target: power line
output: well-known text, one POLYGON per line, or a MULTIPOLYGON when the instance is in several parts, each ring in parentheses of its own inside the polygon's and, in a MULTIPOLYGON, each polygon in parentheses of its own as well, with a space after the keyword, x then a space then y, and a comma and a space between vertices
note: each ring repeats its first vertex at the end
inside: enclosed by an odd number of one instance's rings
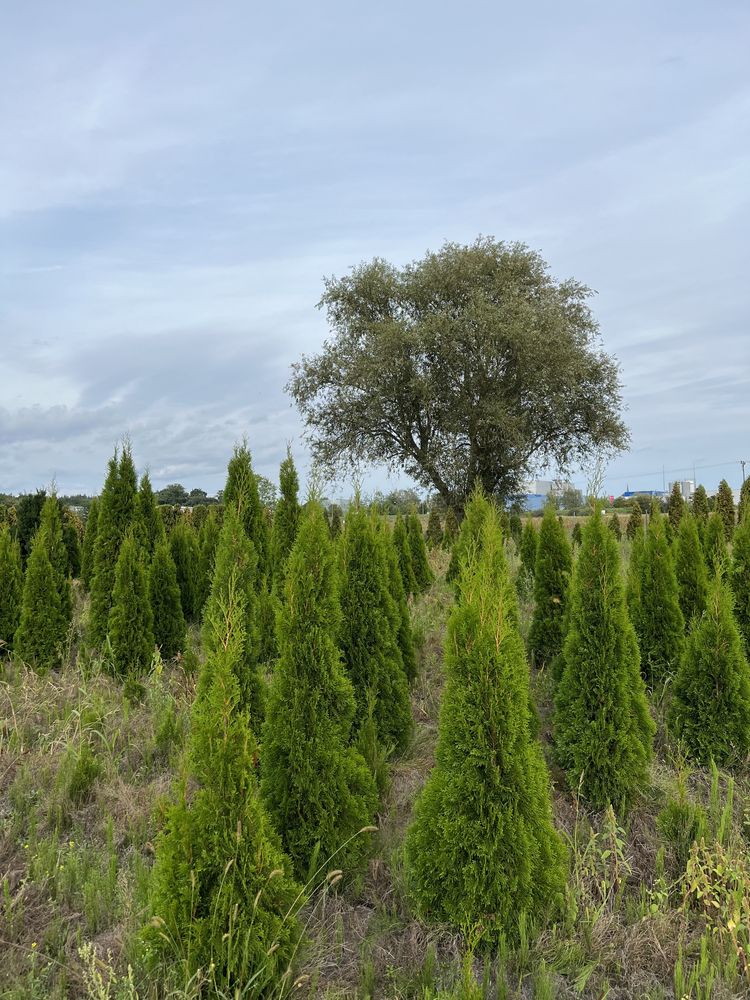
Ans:
POLYGON ((689 466, 667 470, 663 469, 644 473, 630 473, 623 476, 607 477, 607 482, 625 482, 631 479, 647 478, 654 476, 662 476, 693 471, 695 479, 695 471, 720 468, 738 464, 736 460, 718 463, 689 466))

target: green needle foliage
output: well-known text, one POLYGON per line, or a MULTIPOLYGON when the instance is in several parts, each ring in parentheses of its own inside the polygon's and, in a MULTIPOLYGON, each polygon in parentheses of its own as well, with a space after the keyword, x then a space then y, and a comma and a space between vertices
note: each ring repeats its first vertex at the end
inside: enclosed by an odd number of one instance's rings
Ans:
POLYGON ((712 575, 724 569, 728 560, 728 552, 724 524, 721 516, 718 511, 714 511, 709 517, 703 535, 703 544, 706 560, 709 570, 712 575))
MULTIPOLYGON (((259 667, 258 607, 257 584, 258 567, 255 547, 248 537, 236 509, 232 507, 226 509, 215 556, 214 570, 210 594, 204 612, 202 635, 204 649, 211 654, 216 634, 211 624, 224 606, 230 601, 232 587, 236 589, 242 598, 242 655, 236 658, 237 679, 241 705, 252 728, 259 732, 264 717, 266 689, 259 667)), ((205 670, 199 680, 199 693, 208 675, 205 670)))
POLYGON ((622 531, 619 516, 615 511, 612 512, 608 522, 609 531, 610 530, 618 543, 622 539, 622 531))
POLYGON ((564 636, 563 627, 572 562, 572 553, 564 528, 560 525, 553 504, 548 504, 545 509, 539 533, 534 578, 534 593, 535 607, 529 635, 529 651, 533 663, 538 667, 550 664, 561 651, 564 636))
POLYGON ((531 518, 528 518, 524 524, 521 536, 520 549, 521 572, 525 581, 533 583, 535 571, 539 541, 539 536, 531 518))
POLYGON ((702 535, 709 517, 710 510, 708 498, 704 485, 699 485, 694 492, 692 499, 692 512, 697 522, 700 534, 702 535))
POLYGON ((143 935, 152 965, 179 965, 179 981, 186 982, 200 970, 209 977, 210 996, 277 997, 289 983, 290 965, 301 934, 297 914, 304 895, 290 875, 291 866, 262 802, 256 776, 257 744, 242 705, 237 679, 245 648, 243 590, 237 580, 229 580, 224 601, 208 610, 205 625, 214 638, 200 678, 204 694, 194 704, 185 780, 156 844, 156 858, 151 881, 150 906, 154 917, 143 935))
POLYGON ((286 564, 297 534, 300 515, 300 507, 298 499, 299 485, 297 473, 289 447, 286 456, 280 467, 280 498, 275 506, 271 538, 273 586, 274 593, 279 597, 283 594, 285 570, 286 564))
POLYGON ((458 537, 459 526, 455 511, 452 507, 447 510, 443 532, 442 547, 446 550, 450 550, 458 537))
POLYGON ((375 781, 362 755, 350 744, 356 706, 354 690, 341 661, 338 645, 341 617, 338 595, 337 561, 330 534, 318 503, 309 503, 287 565, 284 600, 278 616, 280 657, 274 674, 263 735, 262 795, 297 872, 304 878, 322 864, 350 871, 363 857, 367 845, 359 831, 370 823, 379 801, 375 781))
POLYGON ((571 535, 571 539, 572 545, 576 547, 580 547, 582 540, 582 531, 580 522, 578 520, 574 523, 571 535))
POLYGON ((380 540, 383 547, 388 573, 388 585, 398 613, 397 622, 397 639, 402 658, 403 668, 408 682, 412 683, 417 677, 418 667, 407 597, 403 584, 399 567, 398 555, 392 533, 388 528, 384 519, 378 518, 377 527, 380 534, 380 540))
POLYGON ((353 730, 358 731, 367 715, 368 701, 373 698, 373 714, 380 741, 385 750, 403 751, 411 737, 412 723, 411 708, 407 681, 397 637, 398 633, 399 615, 391 593, 390 580, 384 549, 369 517, 362 506, 357 503, 348 511, 341 546, 342 576, 340 596, 342 616, 339 644, 348 674, 352 682, 357 703, 353 730))
POLYGON ((643 681, 640 674, 638 647, 635 632, 628 618, 617 543, 599 514, 592 515, 583 530, 583 544, 573 573, 568 610, 568 628, 563 651, 563 672, 557 689, 554 716, 554 734, 557 758, 567 774, 570 786, 597 809, 609 805, 625 810, 638 792, 647 786, 655 727, 650 716, 643 681))
POLYGON ((523 642, 516 626, 516 596, 504 556, 502 534, 496 512, 487 510, 478 545, 471 546, 459 580, 459 598, 449 619, 445 645, 446 684, 440 716, 436 764, 416 804, 414 821, 407 834, 405 856, 409 881, 418 908, 425 917, 446 922, 461 929, 481 923, 488 938, 516 937, 522 916, 535 923, 548 915, 562 895, 566 875, 563 846, 552 822, 549 778, 540 746, 530 734, 529 677, 523 642))
POLYGON ((667 514, 670 530, 670 537, 675 538, 681 521, 686 511, 687 507, 681 491, 679 482, 673 483, 671 491, 667 501, 667 514))
POLYGON ((21 660, 42 672, 59 666, 67 636, 68 625, 60 603, 59 577, 49 555, 47 533, 39 529, 34 538, 26 569, 23 588, 20 621, 14 638, 14 651, 21 660))
POLYGON ((409 541, 406 525, 400 513, 396 517, 393 529, 393 539, 398 557, 399 568, 401 573, 404 589, 407 597, 416 595, 418 588, 412 563, 411 547, 409 541))
POLYGON ((131 527, 134 516, 137 491, 137 478, 129 446, 125 445, 118 460, 117 449, 109 463, 108 472, 99 502, 97 533, 94 544, 93 575, 91 582, 90 637, 93 647, 101 647, 106 638, 115 579, 115 569, 123 539, 131 527))
POLYGON ((90 591, 93 570, 94 550, 98 525, 99 500, 94 498, 91 503, 86 521, 81 562, 81 579, 85 590, 90 591))
POLYGON ((270 540, 267 521, 258 490, 257 479, 253 471, 250 452, 246 442, 235 446, 233 454, 228 464, 227 479, 223 495, 223 502, 225 509, 234 508, 239 515, 241 522, 248 537, 253 544, 257 555, 259 572, 258 581, 258 590, 265 585, 264 581, 268 570, 270 540))
POLYGON ((641 527, 636 532, 632 540, 628 568, 626 594, 626 598, 629 617, 638 637, 641 631, 641 586, 646 543, 645 529, 641 527))
POLYGON ((116 566, 112 605, 109 615, 108 635, 111 652, 111 667, 114 674, 123 679, 145 673, 150 667, 155 645, 153 629, 153 617, 149 597, 147 576, 142 562, 141 549, 130 532, 122 543, 116 566))
POLYGON ((735 603, 735 616, 745 643, 746 654, 750 658, 750 507, 745 513, 742 521, 735 532, 732 549, 731 582, 735 603))
POLYGON ((517 509, 513 509, 510 515, 510 533, 517 547, 520 547, 523 527, 520 515, 517 509))
POLYGON ((737 524, 740 525, 748 514, 750 514, 750 477, 743 482, 741 489, 737 512, 737 524))
POLYGON ((430 550, 441 547, 443 539, 443 530, 440 515, 435 507, 430 510, 426 532, 426 542, 430 550))
POLYGON ((4 524, 0 530, 0 656, 13 649, 14 637, 20 621, 23 586, 23 575, 20 546, 17 540, 12 537, 8 524, 4 524))
POLYGON ((210 506, 205 517, 201 524, 198 539, 200 555, 197 585, 197 597, 199 613, 203 612, 210 593, 214 570, 215 558, 221 527, 218 509, 210 506))
POLYGON ((468 562, 481 540, 484 523, 493 508, 481 488, 476 488, 472 494, 466 507, 459 534, 453 549, 449 566, 446 577, 447 581, 455 583, 457 591, 462 567, 468 562))
POLYGON ((59 597, 59 606, 67 627, 72 622, 72 598, 71 583, 69 575, 69 564, 68 551, 65 544, 59 503, 55 496, 49 496, 45 501, 41 514, 39 531, 46 534, 46 550, 54 571, 59 597))
POLYGON ((637 502, 633 501, 631 505, 631 510, 626 527, 626 535, 628 539, 633 540, 638 530, 643 528, 643 514, 640 506, 637 502))
POLYGON ((67 572, 70 577, 75 578, 80 577, 82 556, 81 543, 81 537, 79 533, 82 529, 81 522, 75 513, 58 502, 60 512, 62 527, 63 540, 67 556, 67 572))
POLYGON ((411 562, 418 593, 422 593, 426 591, 434 580, 434 575, 429 565, 427 549, 420 520, 416 512, 411 511, 406 518, 406 526, 411 558, 411 562))
POLYGON ((169 544, 176 571, 183 613, 187 621, 195 621, 199 613, 200 553, 197 536, 185 518, 180 518, 169 536, 169 544))
POLYGON ((153 620, 153 629, 154 639, 163 659, 169 660, 185 650, 186 642, 186 624, 181 605, 181 599, 175 564, 172 558, 169 545, 164 536, 156 545, 151 563, 148 581, 149 597, 153 620))
POLYGON ((662 683, 678 669, 684 645, 685 623, 680 607, 678 587, 672 552, 667 540, 664 519, 654 504, 640 562, 639 609, 633 621, 638 637, 643 675, 650 689, 662 683))
POLYGON ((136 539, 141 543, 148 559, 152 557, 158 544, 167 539, 163 521, 160 515, 148 472, 142 475, 136 501, 134 515, 134 527, 136 539))
POLYGON ((711 583, 705 612, 688 637, 685 655, 674 684, 669 717, 671 729, 683 742, 691 756, 705 764, 713 760, 719 766, 743 760, 750 749, 750 670, 738 627, 733 614, 732 593, 718 573, 711 583))
POLYGON ((716 505, 715 509, 722 521, 724 529, 725 538, 727 542, 731 542, 735 526, 735 510, 733 493, 726 480, 723 479, 720 483, 716 498, 716 505))
POLYGON ((694 617, 700 617, 705 608, 708 591, 708 574, 695 517, 687 511, 680 520, 674 547, 675 565, 678 587, 680 607, 686 624, 690 623, 694 617))
POLYGON ((334 504, 330 507, 329 516, 329 528, 332 539, 337 539, 341 534, 343 527, 343 521, 341 508, 338 504, 334 504))

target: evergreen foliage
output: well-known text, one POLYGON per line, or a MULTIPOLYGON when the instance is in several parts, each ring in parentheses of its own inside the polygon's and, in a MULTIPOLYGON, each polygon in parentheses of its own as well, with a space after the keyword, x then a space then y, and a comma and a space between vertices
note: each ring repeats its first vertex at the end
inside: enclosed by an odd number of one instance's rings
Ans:
POLYGON ((221 528, 219 512, 215 506, 207 508, 208 513, 201 523, 198 539, 200 553, 197 586, 197 602, 199 613, 203 612, 210 593, 214 570, 215 558, 221 528))
POLYGON ((43 532, 46 536, 46 551, 52 565, 59 595, 59 607, 67 628, 72 620, 72 594, 69 573, 69 563, 68 552, 64 538, 60 506, 56 496, 48 496, 42 508, 38 533, 43 532))
POLYGON ((104 642, 107 634, 115 577, 115 569, 123 540, 133 521, 137 488, 137 480, 130 450, 126 444, 119 459, 117 449, 109 463, 108 472, 99 501, 98 520, 93 552, 93 575, 91 580, 90 637, 93 647, 100 647, 104 642))
POLYGON ((150 560, 154 553, 157 545, 167 539, 163 521, 160 515, 156 499, 151 484, 149 475, 146 471, 141 478, 136 500, 134 514, 134 529, 136 538, 142 545, 146 556, 150 560))
POLYGON ((149 597, 147 576, 142 561, 141 550, 132 533, 128 533, 122 543, 115 570, 115 580, 109 617, 108 637, 111 654, 111 668, 114 674, 123 679, 145 673, 150 666, 154 650, 153 617, 149 597))
POLYGON ((174 527, 169 537, 169 546, 176 570, 182 608, 186 621, 195 621, 199 614, 200 568, 200 553, 196 534, 186 519, 181 518, 174 527))
POLYGON ((256 552, 258 564, 257 590, 265 585, 265 577, 268 570, 269 550, 269 536, 267 520, 260 498, 257 478, 253 471, 250 452, 246 442, 235 446, 233 454, 228 464, 227 479, 223 495, 223 502, 225 509, 234 508, 239 515, 242 525, 256 552))
POLYGON ((743 759, 750 750, 750 670, 738 627, 733 614, 732 593, 718 573, 711 582, 705 612, 688 637, 684 658, 674 683, 669 717, 672 730, 681 739, 691 756, 706 765, 712 760, 720 766, 743 759))
POLYGON ((271 542, 273 585, 273 591, 279 597, 283 594, 285 567, 296 537, 300 515, 300 507, 298 499, 299 485, 297 473, 289 447, 280 467, 280 497, 275 507, 272 529, 271 542))
POLYGON ((415 511, 411 511, 406 518, 406 527, 411 557, 411 563, 418 594, 422 593, 428 589, 434 579, 434 575, 429 565, 428 554, 420 519, 415 511))
POLYGON ((741 525, 746 516, 750 515, 750 478, 744 480, 740 491, 740 495, 737 510, 737 524, 741 525))
POLYGON ((579 547, 582 542, 582 532, 580 523, 577 519, 573 526, 571 537, 571 541, 574 546, 579 547))
POLYGON ((668 520, 671 530, 671 537, 675 538, 681 521, 686 511, 687 507, 681 491, 679 482, 674 482, 667 501, 667 514, 668 520))
POLYGON ((553 504, 547 504, 539 531, 534 578, 534 612, 529 635, 529 652, 536 666, 549 665, 560 652, 564 638, 563 627, 569 582, 572 566, 572 553, 564 528, 559 524, 553 504))
POLYGON ((608 521, 608 527, 617 542, 621 540, 622 536, 622 532, 619 515, 613 510, 608 521))
POLYGON ((750 507, 745 513, 742 521, 735 532, 732 549, 731 582, 734 595, 735 616, 745 643, 746 654, 750 659, 750 507))
POLYGON ((643 514, 640 506, 637 502, 633 501, 631 505, 631 509, 626 526, 626 537, 632 541, 635 537, 638 530, 643 528, 643 514))
POLYGON ((429 549, 433 549, 441 547, 443 539, 443 530, 440 515, 436 508, 432 507, 429 513, 425 539, 429 549))
POLYGON ((707 564, 711 575, 725 568, 728 558, 728 551, 726 541, 724 522, 719 512, 715 511, 709 516, 703 536, 703 545, 707 564))
POLYGON ((13 649, 14 637, 20 621, 23 586, 23 574, 19 542, 12 535, 8 524, 3 524, 0 530, 0 656, 13 649))
POLYGON ((343 526, 343 520, 341 508, 338 504, 334 504, 330 507, 329 516, 330 517, 329 524, 330 534, 333 539, 337 539, 341 534, 343 526))
POLYGON ((374 719, 381 744, 387 750, 403 751, 411 735, 412 725, 411 707, 405 670, 398 642, 399 615, 391 593, 389 572, 383 545, 363 507, 357 503, 351 507, 347 514, 341 548, 342 576, 340 595, 342 619, 339 644, 357 702, 353 730, 358 731, 367 714, 368 699, 374 698, 374 719))
POLYGON ((520 548, 522 532, 522 523, 520 515, 517 509, 514 509, 510 515, 510 533, 517 547, 520 548))
POLYGON ((454 543, 458 535, 459 530, 459 526, 455 511, 451 506, 446 513, 445 522, 443 532, 442 545, 445 550, 450 550, 454 543))
POLYGON ((393 540, 397 553, 399 567, 405 592, 407 597, 416 595, 418 589, 412 562, 411 547, 409 541, 406 524, 400 513, 396 517, 393 529, 393 540))
POLYGON ((661 683, 678 668, 683 650, 685 625, 679 602, 679 594, 672 552, 667 540, 664 519, 654 504, 640 562, 639 599, 639 611, 633 622, 638 635, 643 676, 650 688, 661 683))
POLYGON ((20 497, 17 505, 16 514, 15 534, 20 546, 23 566, 25 567, 30 554, 33 541, 38 529, 42 511, 46 498, 46 490, 37 490, 35 494, 30 494, 20 497))
POLYGON ((641 628, 641 578, 643 570, 643 563, 645 556, 646 536, 644 527, 639 527, 632 540, 628 567, 626 591, 626 600, 629 618, 635 630, 637 636, 640 636, 641 628))
POLYGON ((726 480, 722 479, 720 483, 716 498, 716 505, 715 509, 722 521, 724 529, 725 539, 727 542, 731 542, 733 536, 735 525, 735 510, 733 493, 726 480))
POLYGON ((695 517, 687 511, 680 520, 674 547, 675 567, 678 585, 679 603, 685 623, 689 624, 694 617, 700 617, 705 608, 708 591, 708 574, 695 517))
POLYGON ((398 645, 401 652, 403 668, 408 682, 412 682, 417 678, 418 667, 410 614, 407 599, 399 566, 398 555, 392 533, 383 519, 378 519, 377 526, 380 535, 387 567, 390 594, 395 604, 398 615, 396 628, 398 645))
POLYGON ((67 572, 73 578, 80 577, 82 556, 81 543, 81 522, 75 513, 62 505, 58 499, 61 517, 63 540, 67 557, 67 572))
POLYGON ((583 544, 573 572, 568 611, 568 628, 563 651, 563 669, 555 700, 554 729, 556 753, 572 787, 597 809, 610 803, 617 808, 627 808, 638 791, 647 785, 655 727, 650 716, 643 681, 639 672, 639 654, 635 632, 629 620, 621 574, 618 545, 600 515, 594 514, 583 529, 583 544))
POLYGON ((530 734, 529 677, 523 643, 516 625, 516 597, 504 556, 502 534, 495 510, 486 509, 478 544, 469 546, 460 577, 458 600, 449 620, 445 644, 446 683, 440 716, 436 765, 416 803, 413 823, 408 832, 405 849, 408 878, 419 909, 424 915, 463 929, 481 923, 488 938, 517 937, 521 918, 537 921, 548 915, 561 897, 566 876, 563 845, 553 826, 548 775, 540 746, 530 734))
POLYGON ((35 536, 26 568, 22 596, 20 620, 14 639, 14 651, 19 658, 39 671, 45 671, 59 666, 67 635, 67 622, 60 605, 59 577, 49 555, 47 533, 39 530, 35 536))
POLYGON ((446 576, 447 582, 453 582, 456 586, 456 590, 460 579, 461 568, 467 563, 480 543, 485 521, 493 508, 481 488, 476 488, 466 506, 458 537, 452 551, 451 559, 446 576))
POLYGON ((367 845, 358 832, 370 823, 377 806, 377 790, 373 776, 361 754, 351 744, 352 726, 356 709, 354 690, 342 664, 338 647, 341 620, 335 551, 320 506, 309 504, 287 564, 284 601, 278 616, 280 657, 273 678, 263 736, 262 796, 298 873, 305 878, 311 869, 323 864, 348 870, 361 859, 367 845))
POLYGON ((706 491, 704 485, 698 485, 692 497, 692 511, 697 523, 700 535, 702 535, 709 517, 709 503, 706 491))
POLYGON ((205 627, 213 636, 200 679, 203 695, 194 705, 189 748, 187 779, 159 837, 151 882, 150 905, 155 918, 143 932, 152 960, 182 964, 183 982, 201 970, 209 975, 211 995, 245 995, 251 983, 253 996, 274 996, 288 983, 289 967, 301 932, 296 914, 303 892, 290 876, 291 866, 262 802, 256 776, 257 743, 244 711, 237 678, 246 643, 242 625, 247 617, 243 602, 243 588, 230 576, 223 599, 207 611, 205 627), (187 783, 194 789, 188 798, 187 783))
MULTIPOLYGON (((259 668, 258 606, 257 585, 258 568, 255 547, 248 537, 236 509, 231 505, 225 513, 216 551, 211 589, 205 608, 202 635, 204 649, 209 653, 215 652, 212 647, 216 634, 212 624, 222 608, 230 601, 232 587, 241 595, 242 631, 242 654, 236 658, 237 677, 240 703, 253 730, 258 732, 264 716, 265 696, 265 683, 259 668)), ((199 686, 207 679, 208 675, 204 670, 199 686)))
POLYGON ((531 518, 527 518, 522 530, 520 548, 521 571, 525 580, 530 581, 534 580, 539 540, 539 536, 531 518))
POLYGON ((185 650, 186 640, 186 624, 181 605, 181 598, 175 565, 166 536, 157 542, 151 562, 148 580, 149 597, 153 620, 153 633, 155 642, 163 659, 169 660, 185 650))

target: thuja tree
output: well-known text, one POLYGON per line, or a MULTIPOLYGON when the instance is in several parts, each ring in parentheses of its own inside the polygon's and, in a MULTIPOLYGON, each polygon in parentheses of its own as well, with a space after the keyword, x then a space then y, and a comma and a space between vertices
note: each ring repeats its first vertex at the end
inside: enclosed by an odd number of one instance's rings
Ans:
POLYGON ((703 763, 715 762, 722 765, 745 758, 750 750, 750 671, 741 636, 734 617, 731 589, 718 573, 711 583, 705 612, 688 637, 685 655, 673 686, 669 717, 671 728, 694 758, 703 763))
POLYGON ((42 511, 46 498, 46 490, 37 490, 35 494, 30 494, 20 497, 17 506, 16 516, 15 533, 20 545, 23 564, 24 568, 30 554, 33 541, 39 526, 42 511))
POLYGON ((14 639, 14 651, 19 658, 41 672, 60 666, 64 646, 66 641, 68 624, 60 605, 59 579, 49 555, 47 533, 37 530, 32 546, 25 573, 22 597, 20 621, 14 639))
POLYGON ((628 539, 633 540, 638 530, 643 528, 643 514, 640 506, 637 502, 633 502, 631 506, 631 511, 626 526, 626 535, 628 539))
POLYGON ((139 675, 145 672, 150 666, 154 650, 153 617, 149 596, 147 576, 142 560, 141 550, 132 533, 128 533, 121 546, 116 566, 112 605, 109 613, 108 634, 112 670, 115 675, 122 678, 139 675))
POLYGON ((81 554, 81 581, 85 590, 89 590, 91 586, 91 579, 94 573, 94 546, 96 542, 96 534, 99 523, 99 501, 94 497, 89 508, 89 515, 86 519, 86 528, 83 535, 83 550, 81 554))
POLYGON ((73 578, 79 578, 81 571, 81 562, 82 558, 81 541, 82 525, 80 520, 74 512, 67 508, 58 500, 61 518, 63 539, 67 557, 67 572, 73 578))
POLYGON ((300 933, 297 911, 303 897, 260 796, 256 775, 257 743, 245 713, 237 679, 245 647, 243 587, 229 583, 225 601, 208 610, 205 626, 214 637, 200 677, 204 694, 195 701, 185 775, 176 803, 169 808, 164 829, 158 838, 150 894, 151 924, 142 932, 152 964, 178 965, 183 983, 201 971, 213 996, 244 992, 252 983, 252 996, 266 996, 285 989, 300 933))
POLYGON ((341 548, 342 576, 340 597, 342 616, 339 644, 347 671, 353 685, 357 704, 354 721, 355 732, 360 728, 367 714, 368 701, 373 698, 373 714, 381 744, 387 749, 403 751, 411 734, 412 720, 407 681, 398 641, 398 614, 391 593, 389 573, 383 548, 369 516, 360 504, 355 504, 347 514, 341 548))
POLYGON ((0 530, 0 655, 13 649, 14 638, 20 619, 23 584, 23 573, 21 561, 20 545, 12 535, 8 525, 4 524, 0 530))
POLYGON ((535 572, 539 538, 537 531, 534 526, 531 518, 528 518, 524 524, 521 536, 520 549, 521 575, 527 581, 533 581, 535 572))
POLYGON ((451 549, 458 535, 459 525, 454 509, 452 507, 447 509, 443 532, 442 547, 447 550, 451 549))
POLYGON ((628 616, 617 545, 602 516, 595 513, 585 525, 581 550, 573 572, 568 611, 568 627, 563 650, 563 669, 555 700, 554 735, 557 758, 567 774, 570 785, 597 809, 610 804, 624 810, 647 784, 655 727, 649 713, 644 684, 639 671, 639 656, 636 635, 628 616))
POLYGON ((38 531, 46 534, 46 550, 54 571, 56 583, 59 595, 59 606, 67 627, 72 620, 72 597, 68 553, 65 543, 59 504, 56 496, 48 496, 43 506, 38 531))
POLYGON ((384 520, 379 518, 377 524, 388 572, 388 583, 398 616, 397 621, 397 639, 402 658, 403 668, 409 682, 415 681, 418 671, 417 659, 407 598, 399 567, 398 556, 392 534, 384 520))
POLYGON ((134 520, 136 527, 136 538, 141 543, 148 558, 152 557, 158 543, 166 539, 166 533, 148 473, 146 471, 141 478, 135 505, 134 520))
POLYGON ((608 521, 608 526, 613 535, 618 542, 622 539, 622 532, 619 515, 613 510, 608 521))
POLYGON ((434 549, 442 546, 443 536, 443 529, 439 513, 435 507, 432 507, 429 514, 426 532, 426 541, 429 548, 434 549))
POLYGON ((629 617, 638 637, 640 636, 641 628, 641 589, 643 566, 643 561, 645 557, 646 537, 644 528, 640 527, 636 532, 632 540, 628 566, 626 592, 626 599, 629 617))
POLYGON ((738 525, 742 523, 745 518, 750 512, 750 478, 744 480, 741 488, 737 512, 737 521, 738 525))
POLYGON ((686 511, 686 505, 678 482, 674 482, 667 503, 667 516, 669 525, 671 532, 671 537, 675 537, 681 521, 686 511))
POLYGON ((728 552, 724 524, 720 514, 715 510, 709 517, 703 536, 703 545, 707 563, 709 570, 712 574, 724 568, 728 558, 728 552))
POLYGON ((185 650, 186 638, 186 624, 181 605, 181 598, 176 569, 169 546, 165 537, 157 542, 151 562, 148 579, 148 591, 153 620, 153 632, 155 643, 164 659, 170 659, 185 650))
POLYGON ((514 589, 504 557, 502 535, 495 511, 487 511, 478 545, 469 548, 459 581, 459 596, 449 620, 445 644, 446 685, 441 708, 436 764, 415 806, 415 816, 404 846, 409 883, 419 910, 425 917, 463 928, 481 923, 487 937, 517 936, 520 918, 538 921, 549 913, 562 893, 566 876, 563 847, 552 821, 549 779, 540 746, 530 734, 529 678, 523 642, 516 626, 514 589))
POLYGON ((710 511, 708 497, 704 486, 699 484, 694 493, 692 499, 692 512, 698 525, 699 531, 702 534, 708 520, 710 511))
POLYGON ((329 516, 329 528, 332 539, 337 539, 341 533, 343 525, 342 511, 338 504, 334 504, 330 507, 329 516))
POLYGON ((465 509, 464 516, 456 542, 453 547, 451 558, 446 577, 449 582, 453 582, 457 591, 462 566, 470 559, 475 549, 479 546, 485 521, 493 507, 482 490, 479 488, 474 490, 465 509))
POLYGON ((685 623, 689 624, 693 618, 701 616, 705 608, 708 591, 708 574, 695 518, 691 513, 685 513, 681 519, 677 532, 674 547, 675 567, 678 585, 679 602, 685 623))
POLYGON ((246 442, 235 446, 233 454, 228 464, 227 479, 223 494, 223 502, 225 509, 234 508, 239 515, 241 522, 248 537, 254 545, 258 560, 259 575, 258 580, 258 590, 263 585, 268 568, 269 548, 269 535, 267 522, 260 498, 257 479, 253 471, 250 452, 246 442))
POLYGON ((406 525, 400 513, 396 517, 393 529, 393 539, 397 554, 399 567, 401 574, 404 588, 407 598, 417 593, 418 587, 412 562, 411 548, 406 525))
POLYGON ((120 457, 116 451, 108 466, 108 472, 99 501, 98 521, 93 554, 93 575, 91 583, 90 638, 93 646, 97 647, 102 645, 106 637, 115 579, 115 568, 123 540, 133 521, 137 489, 137 479, 130 449, 125 446, 120 457))
POLYGON ((176 570, 181 599, 181 604, 186 620, 192 621, 197 618, 199 611, 199 591, 200 553, 196 534, 185 518, 181 518, 175 526, 169 537, 169 546, 176 570))
POLYGON ((218 510, 211 506, 201 524, 198 539, 200 555, 199 561, 197 587, 197 600, 199 609, 202 613, 209 595, 213 576, 216 550, 218 543, 221 527, 218 510))
POLYGON ((661 683, 678 668, 684 645, 685 622, 680 608, 678 587, 672 552, 666 537, 664 519, 654 504, 640 562, 639 610, 634 624, 637 629, 643 675, 650 688, 661 683))
POLYGON ((278 596, 283 594, 285 567, 297 533, 300 515, 300 507, 298 499, 299 485, 297 473, 289 447, 286 457, 281 464, 279 477, 280 485, 280 497, 275 506, 271 538, 271 561, 274 593, 278 596))
MULTIPOLYGON (((241 705, 255 731, 259 731, 264 716, 265 704, 265 683, 259 667, 260 645, 258 630, 258 604, 257 587, 258 565, 255 547, 246 534, 238 513, 234 506, 230 506, 225 513, 216 551, 211 589, 204 612, 202 635, 204 649, 210 653, 217 634, 211 624, 222 607, 231 600, 231 589, 238 590, 242 597, 242 650, 235 663, 241 705)), ((199 681, 199 692, 208 675, 204 670, 199 681)))
POLYGON ((417 587, 417 591, 421 593, 427 590, 433 581, 434 575, 429 565, 427 549, 421 524, 419 517, 415 511, 411 511, 406 518, 406 526, 410 550, 412 567, 417 587))
POLYGON ((581 545, 582 541, 582 532, 580 523, 577 519, 575 523, 574 523, 571 535, 571 541, 573 546, 577 547, 581 545))
POLYGON ((719 515, 723 523, 725 538, 727 542, 731 542, 735 526, 735 509, 733 492, 726 480, 720 482, 716 498, 716 511, 719 515))
POLYGON ((278 616, 280 657, 274 674, 263 735, 262 793, 270 814, 299 875, 307 878, 311 870, 323 866, 349 870, 361 860, 367 845, 360 831, 372 821, 378 799, 375 781, 361 753, 350 743, 356 706, 353 686, 342 664, 338 647, 341 620, 336 554, 320 506, 309 503, 287 565, 285 596, 278 616))
POLYGON ((734 595, 736 620, 743 636, 747 655, 750 657, 750 507, 745 513, 742 521, 735 532, 732 549, 731 578, 731 583, 734 595))
POLYGON ((562 649, 563 626, 572 561, 571 548, 564 530, 557 518, 554 505, 547 504, 539 533, 534 578, 534 612, 529 635, 529 651, 536 666, 549 665, 562 649))

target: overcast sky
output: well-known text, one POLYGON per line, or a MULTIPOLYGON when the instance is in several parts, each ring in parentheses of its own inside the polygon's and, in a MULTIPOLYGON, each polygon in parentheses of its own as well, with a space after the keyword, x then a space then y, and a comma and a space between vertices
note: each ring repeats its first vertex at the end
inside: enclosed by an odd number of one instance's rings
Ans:
POLYGON ((633 449, 609 465, 607 489, 650 488, 693 471, 712 489, 722 476, 738 486, 742 457, 750 461, 750 5, 747 0, 499 3, 358 3, 140 2, 30 2, 3 4, 0 16, 0 387, 0 492, 24 491, 56 480, 60 492, 98 491, 114 442, 128 432, 138 467, 149 466, 156 485, 178 481, 212 491, 221 486, 232 443, 246 433, 258 470, 273 479, 289 439, 302 468, 306 462, 300 422, 283 391, 291 360, 318 347, 326 334, 324 315, 315 310, 324 278, 378 254, 401 265, 446 241, 471 242, 479 233, 526 242, 545 256, 555 276, 577 278, 598 290, 594 305, 606 347, 621 360, 633 449))

